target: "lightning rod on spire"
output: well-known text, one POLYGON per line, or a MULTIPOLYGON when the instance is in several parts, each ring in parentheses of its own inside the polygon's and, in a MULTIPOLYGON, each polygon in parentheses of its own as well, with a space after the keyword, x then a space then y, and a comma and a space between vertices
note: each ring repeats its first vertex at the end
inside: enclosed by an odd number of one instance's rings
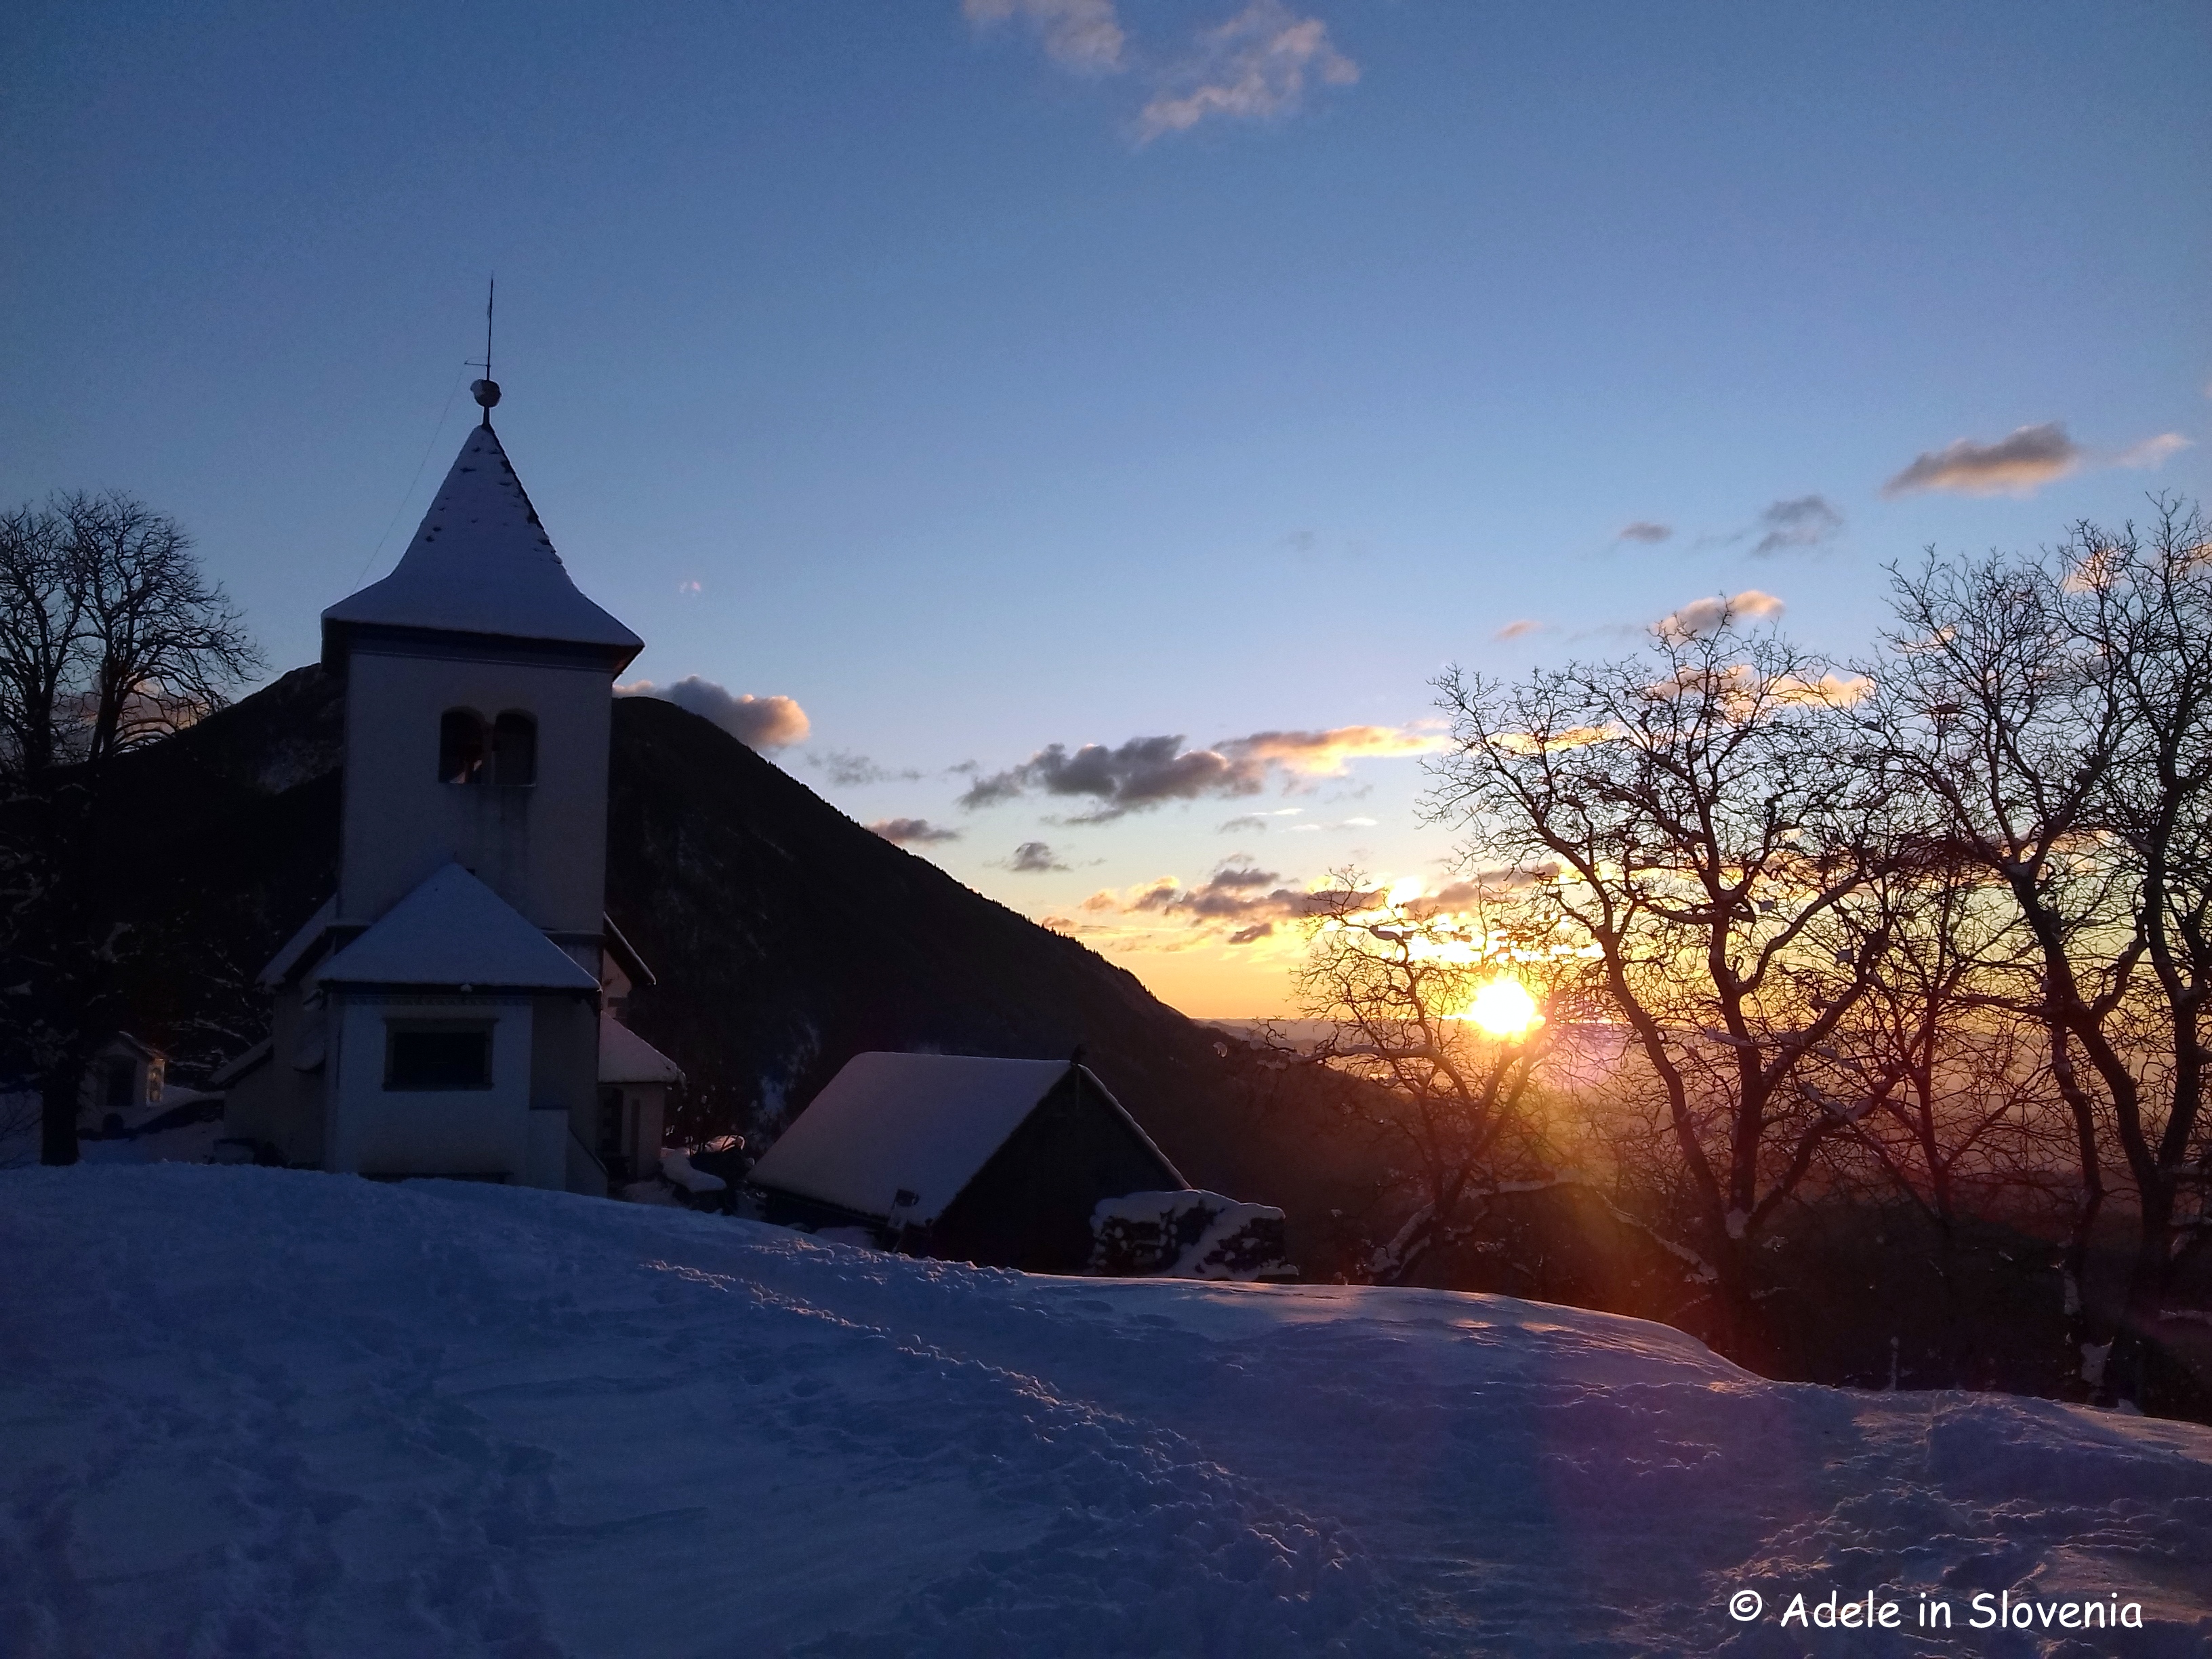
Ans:
POLYGON ((488 282, 485 358, 481 362, 485 377, 474 381, 471 387, 472 395, 483 411, 481 424, 489 428, 490 410, 500 401, 501 390, 496 381, 491 379, 494 306, 495 299, 495 273, 488 282))

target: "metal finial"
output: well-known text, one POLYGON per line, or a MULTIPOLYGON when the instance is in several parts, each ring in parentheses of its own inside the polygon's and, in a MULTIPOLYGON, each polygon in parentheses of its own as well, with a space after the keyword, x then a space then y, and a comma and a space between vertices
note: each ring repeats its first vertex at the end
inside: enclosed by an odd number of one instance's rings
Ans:
POLYGON ((494 305, 495 298, 495 274, 488 283, 486 354, 482 364, 486 374, 472 383, 471 389, 472 396, 483 411, 481 424, 489 428, 490 410, 501 400, 501 390, 496 381, 491 379, 494 305))

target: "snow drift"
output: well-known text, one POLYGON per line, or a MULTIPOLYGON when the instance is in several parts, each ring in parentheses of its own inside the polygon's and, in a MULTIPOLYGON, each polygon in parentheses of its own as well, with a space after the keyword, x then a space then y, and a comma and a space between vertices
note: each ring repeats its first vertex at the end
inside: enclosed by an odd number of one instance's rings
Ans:
POLYGON ((883 1255, 716 1216, 455 1182, 390 1185, 272 1170, 153 1165, 0 1174, 0 1650, 13 1655, 421 1655, 1791 1653, 1815 1645, 1776 1623, 1790 1595, 1948 1599, 1960 1628, 1833 1637, 1838 1652, 2202 1653, 2212 1626, 2212 1431, 2002 1396, 1860 1394, 1759 1381, 1664 1327, 1501 1298, 1419 1291, 1040 1278, 883 1255), (2139 1602, 2143 1632, 1970 1632, 1968 1601, 1978 1594, 2139 1602), (1765 1610, 1739 1624, 1727 1602, 1748 1589, 1765 1610))

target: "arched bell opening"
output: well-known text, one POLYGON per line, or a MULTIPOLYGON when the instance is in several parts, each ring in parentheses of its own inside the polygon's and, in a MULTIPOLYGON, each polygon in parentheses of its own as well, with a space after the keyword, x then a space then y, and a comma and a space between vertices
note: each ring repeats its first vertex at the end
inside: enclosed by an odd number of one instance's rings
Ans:
POLYGON ((525 711, 509 710, 500 713, 494 725, 492 737, 492 775, 495 784, 503 787, 532 786, 536 782, 538 728, 534 717, 525 711))
POLYGON ((439 781, 450 784, 471 784, 482 781, 489 757, 490 746, 484 720, 475 710, 456 708, 444 712, 440 723, 439 781))

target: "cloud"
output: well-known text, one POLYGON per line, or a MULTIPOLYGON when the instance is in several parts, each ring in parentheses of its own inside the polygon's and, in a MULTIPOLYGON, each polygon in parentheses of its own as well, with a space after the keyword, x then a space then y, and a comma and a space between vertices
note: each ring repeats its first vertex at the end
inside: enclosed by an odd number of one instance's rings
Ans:
POLYGON ((1019 844, 1006 867, 1015 872, 1045 872, 1066 871, 1069 866, 1056 860, 1051 848, 1045 842, 1031 841, 1019 844))
POLYGON ((1774 501, 1759 514, 1759 526, 1764 532, 1752 550, 1754 556, 1815 547, 1835 538, 1845 522, 1840 511, 1819 494, 1810 495, 1774 501))
POLYGON ((1232 860, 1220 866, 1211 879, 1212 884, 1231 890, 1267 887, 1280 880, 1277 872, 1261 869, 1243 860, 1232 860))
POLYGON ((1883 485, 1881 494, 1887 497, 1927 490, 1948 490, 1978 496, 2001 495, 2027 497, 2043 486, 2074 472, 2082 464, 2085 453, 2069 436, 2061 422, 2021 427, 1995 443, 1981 444, 1963 437, 1939 451, 1923 453, 1883 485))
POLYGON ((1308 776, 1341 776, 1346 763, 1355 758, 1399 757, 1432 752, 1444 745, 1442 733, 1416 728, 1361 725, 1317 731, 1268 731, 1223 741, 1216 747, 1232 757, 1280 766, 1287 771, 1308 776))
POLYGON ((755 750, 786 747, 805 739, 811 729, 809 719, 797 701, 784 696, 756 696, 750 694, 732 695, 723 686, 695 675, 662 688, 647 680, 615 687, 617 695, 652 696, 667 702, 711 721, 755 750))
POLYGON ((933 824, 926 818, 896 817, 872 823, 866 826, 871 831, 888 841, 901 845, 945 842, 959 839, 961 832, 952 828, 933 824))
POLYGON ((1363 725, 1316 731, 1266 731, 1224 740, 1210 748, 1185 749, 1181 734, 1134 738, 1116 747, 1087 744, 1072 751, 1054 743, 1013 768, 977 778, 959 798, 960 805, 972 810, 1017 798, 1033 789, 1054 795, 1093 798, 1099 805, 1073 821, 1096 823, 1174 800, 1245 796, 1259 793, 1273 774, 1304 777, 1339 776, 1350 759, 1425 754, 1443 746, 1440 733, 1411 728, 1363 725))
POLYGON ((1212 750, 1184 750, 1181 735, 1134 738, 1115 748, 1088 744, 1070 753, 1062 744, 1049 744, 1016 767, 978 780, 959 798, 963 807, 975 808, 1012 799, 1036 787, 1053 795, 1093 797, 1102 804, 1089 817, 1098 821, 1170 800, 1258 793, 1266 774, 1262 763, 1235 760, 1212 750))
POLYGON ((1232 19, 1200 33, 1191 58, 1171 72, 1138 118, 1139 142, 1188 130, 1212 117, 1254 121, 1286 116, 1301 107, 1310 75, 1325 85, 1346 86, 1358 80, 1358 66, 1334 47, 1321 19, 1295 16, 1279 0, 1253 0, 1232 19))
POLYGON ((1228 833, 1242 830, 1266 830, 1273 818, 1301 816, 1304 808, 1290 807, 1267 811, 1243 814, 1224 822, 1218 827, 1218 833, 1228 833))
POLYGON ((1261 869, 1239 859, 1221 864, 1203 884, 1187 888, 1173 878, 1162 878, 1132 891, 1120 907, 1127 913, 1149 913, 1194 921, 1231 922, 1247 927, 1256 921, 1297 919, 1310 913, 1315 896, 1300 888, 1284 885, 1278 872, 1261 869))
POLYGON ((1543 625, 1534 619, 1517 619, 1496 630, 1492 638, 1498 641, 1509 641, 1540 631, 1543 625))
POLYGON ((1274 922, 1264 921, 1237 929, 1230 934, 1228 943, 1234 946, 1244 945, 1272 935, 1274 931, 1274 922))
POLYGON ((2114 465, 2139 470, 2155 470, 2174 454, 2194 445, 2192 441, 2177 433, 2168 432, 2142 441, 2114 457, 2114 465))
POLYGON ((1057 64, 1079 74, 1106 74, 1121 70, 1127 37, 1119 21, 1114 0, 963 0, 962 13, 972 23, 984 27, 1021 17, 1041 40, 1047 56, 1057 64))
POLYGON ((1671 526, 1651 521, 1638 520, 1630 523, 1620 531, 1617 539, 1647 544, 1656 544, 1668 539, 1673 533, 1671 526))
POLYGON ((848 751, 831 750, 817 753, 811 750, 805 757, 806 764, 825 771, 830 783, 836 787, 859 787, 895 781, 918 781, 923 775, 915 769, 891 769, 880 765, 867 757, 848 751))
POLYGON ((1778 619, 1786 609, 1781 599, 1753 588, 1729 597, 1711 596, 1696 599, 1682 606, 1653 625, 1654 630, 1664 638, 1692 639, 1716 629, 1724 618, 1738 622, 1754 622, 1778 619))

